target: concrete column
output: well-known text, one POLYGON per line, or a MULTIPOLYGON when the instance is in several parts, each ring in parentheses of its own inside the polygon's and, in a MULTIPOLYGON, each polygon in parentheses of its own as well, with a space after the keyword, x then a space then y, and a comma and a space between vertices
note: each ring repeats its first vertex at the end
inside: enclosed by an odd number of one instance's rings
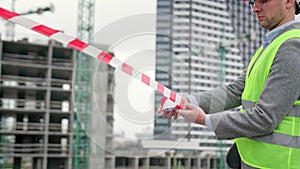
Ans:
POLYGON ((171 169, 171 157, 167 157, 167 169, 171 169))
POLYGON ((150 157, 146 157, 145 161, 146 160, 145 164, 146 162, 145 166, 147 167, 144 169, 150 169, 150 157))
POLYGON ((210 169, 211 167, 211 163, 210 162, 211 160, 211 156, 209 154, 207 157, 207 169, 210 169))
POLYGON ((187 166, 184 168, 188 169, 191 169, 191 157, 188 157, 187 160, 187 166))
POLYGON ((33 161, 33 169, 42 169, 42 158, 34 158, 33 161))
POLYGON ((201 167, 201 156, 199 154, 197 161, 197 167, 200 169, 201 167))
POLYGON ((135 160, 134 163, 134 167, 135 169, 139 169, 139 157, 135 157, 134 160, 135 160))
POLYGON ((115 166, 116 162, 116 158, 115 155, 112 159, 111 163, 112 163, 111 167, 112 165, 112 169, 115 169, 116 164, 115 166))

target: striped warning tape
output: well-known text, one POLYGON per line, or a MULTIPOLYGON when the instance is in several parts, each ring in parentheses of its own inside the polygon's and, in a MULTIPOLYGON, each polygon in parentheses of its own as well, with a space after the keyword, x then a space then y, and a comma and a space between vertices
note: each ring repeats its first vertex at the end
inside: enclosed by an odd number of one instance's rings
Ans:
POLYGON ((72 48, 80 51, 88 55, 100 60, 105 63, 117 69, 123 69, 121 70, 131 76, 135 75, 134 76, 136 79, 149 86, 160 93, 164 96, 168 98, 176 104, 174 105, 180 105, 181 97, 173 91, 164 86, 160 83, 152 79, 143 73, 141 73, 135 69, 131 66, 125 63, 122 63, 119 59, 95 47, 76 38, 72 37, 57 30, 44 25, 27 18, 19 14, 0 7, 0 16, 4 19, 27 28, 44 35, 51 38, 72 48))

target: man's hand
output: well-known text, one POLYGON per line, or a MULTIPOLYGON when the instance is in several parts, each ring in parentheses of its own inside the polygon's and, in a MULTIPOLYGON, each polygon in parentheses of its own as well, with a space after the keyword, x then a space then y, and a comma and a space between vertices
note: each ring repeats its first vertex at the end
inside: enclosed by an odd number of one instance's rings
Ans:
POLYGON ((205 119, 206 115, 204 111, 199 107, 193 104, 191 104, 186 96, 183 96, 181 100, 183 109, 172 109, 172 111, 163 111, 162 109, 162 105, 156 110, 160 113, 162 112, 161 116, 164 117, 166 117, 170 119, 172 118, 176 120, 179 116, 182 116, 186 121, 195 123, 205 125, 205 119))
POLYGON ((203 125, 205 125, 205 119, 206 115, 204 111, 199 107, 193 104, 189 103, 185 105, 184 104, 183 109, 179 109, 175 110, 175 113, 181 115, 186 121, 195 123, 203 125))
MULTIPOLYGON (((172 109, 172 111, 163 111, 162 108, 162 104, 157 110, 157 112, 161 113, 162 112, 161 116, 164 117, 166 117, 170 119, 173 117, 174 121, 175 120, 179 117, 178 113, 176 113, 176 109, 172 109)), ((181 99, 181 105, 184 107, 187 103, 188 105, 189 101, 187 97, 185 96, 184 95, 181 99)))

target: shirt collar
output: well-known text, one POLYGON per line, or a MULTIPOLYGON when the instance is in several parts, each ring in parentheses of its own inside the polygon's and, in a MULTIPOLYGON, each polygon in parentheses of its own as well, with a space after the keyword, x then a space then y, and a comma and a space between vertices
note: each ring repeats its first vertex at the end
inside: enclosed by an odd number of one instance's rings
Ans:
POLYGON ((281 34, 284 29, 295 23, 296 23, 300 22, 298 20, 295 20, 288 22, 282 25, 267 33, 263 38, 263 42, 262 42, 265 49, 279 34, 281 34))

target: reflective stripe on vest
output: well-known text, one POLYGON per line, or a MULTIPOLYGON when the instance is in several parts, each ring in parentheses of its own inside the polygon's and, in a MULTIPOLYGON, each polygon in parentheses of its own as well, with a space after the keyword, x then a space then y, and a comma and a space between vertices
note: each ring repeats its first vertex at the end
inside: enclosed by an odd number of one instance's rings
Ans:
MULTIPOLYGON (((235 139, 239 153, 243 161, 247 164, 256 168, 300 168, 300 159, 299 161, 300 153, 300 101, 296 100, 292 109, 271 134, 248 138, 241 138, 235 139)), ((270 71, 273 61, 280 46, 289 39, 294 38, 300 38, 300 30, 290 30, 276 38, 264 51, 262 46, 259 48, 251 60, 246 74, 245 87, 242 96, 242 102, 243 108, 248 109, 254 107, 264 87, 270 71)))
MULTIPOLYGON (((293 123, 297 123, 300 124, 300 105, 297 105, 295 101, 293 108, 292 109, 283 120, 273 132, 273 133, 267 135, 251 137, 251 139, 268 143, 295 148, 300 148, 300 130, 293 131, 291 127, 289 127, 293 125, 293 123)), ((254 102, 247 101, 243 100, 243 104, 246 109, 254 107, 256 103, 254 102)))

